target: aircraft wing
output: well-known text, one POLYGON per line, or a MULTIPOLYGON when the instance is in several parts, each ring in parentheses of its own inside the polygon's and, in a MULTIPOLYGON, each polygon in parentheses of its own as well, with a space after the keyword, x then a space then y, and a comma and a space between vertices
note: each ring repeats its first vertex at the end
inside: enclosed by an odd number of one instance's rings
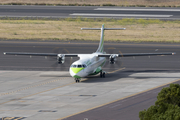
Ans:
MULTIPOLYGON (((100 57, 109 57, 113 55, 113 56, 120 57, 125 57, 140 56, 151 56, 166 55, 173 55, 177 53, 173 53, 169 52, 167 53, 132 53, 118 54, 101 54, 97 56, 100 57)), ((35 56, 53 56, 64 55, 64 57, 78 57, 78 54, 64 54, 50 53, 35 53, 21 52, 4 52, 5 55, 20 55, 35 56)))
POLYGON ((140 56, 152 56, 165 55, 173 55, 177 53, 173 53, 167 52, 169 53, 132 53, 118 54, 102 54, 97 56, 100 57, 108 57, 112 56, 119 57, 127 57, 140 56))
POLYGON ((34 56, 53 56, 64 55, 64 57, 78 57, 78 54, 64 54, 50 53, 34 53, 20 52, 4 52, 4 55, 21 55, 34 56))

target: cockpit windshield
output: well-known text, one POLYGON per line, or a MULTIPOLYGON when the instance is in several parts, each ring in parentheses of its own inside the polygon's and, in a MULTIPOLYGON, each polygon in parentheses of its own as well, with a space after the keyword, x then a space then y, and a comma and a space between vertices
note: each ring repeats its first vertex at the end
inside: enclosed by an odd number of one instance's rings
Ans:
POLYGON ((71 67, 76 68, 77 65, 71 65, 71 67))
POLYGON ((77 65, 78 68, 81 68, 83 66, 81 65, 77 65))
POLYGON ((80 64, 76 65, 74 64, 70 66, 73 68, 86 68, 86 65, 84 64, 80 64))

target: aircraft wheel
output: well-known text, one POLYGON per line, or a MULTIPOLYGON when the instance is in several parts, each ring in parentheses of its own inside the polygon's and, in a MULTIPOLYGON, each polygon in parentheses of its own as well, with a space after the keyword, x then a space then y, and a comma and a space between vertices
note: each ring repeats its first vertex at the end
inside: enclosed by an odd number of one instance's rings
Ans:
POLYGON ((105 72, 103 72, 102 77, 105 78, 105 72))
POLYGON ((103 73, 101 71, 100 73, 100 77, 102 78, 103 77, 103 73))
POLYGON ((79 83, 81 81, 79 79, 75 78, 76 83, 79 83))

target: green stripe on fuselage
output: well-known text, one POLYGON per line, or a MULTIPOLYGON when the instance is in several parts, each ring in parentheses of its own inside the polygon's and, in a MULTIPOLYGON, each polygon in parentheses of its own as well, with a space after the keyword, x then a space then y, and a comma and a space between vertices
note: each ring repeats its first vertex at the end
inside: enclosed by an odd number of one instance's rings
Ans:
POLYGON ((80 76, 76 75, 72 77, 76 78, 82 78, 80 76))
POLYGON ((94 73, 90 74, 91 75, 95 75, 101 72, 102 71, 101 67, 98 67, 94 73))

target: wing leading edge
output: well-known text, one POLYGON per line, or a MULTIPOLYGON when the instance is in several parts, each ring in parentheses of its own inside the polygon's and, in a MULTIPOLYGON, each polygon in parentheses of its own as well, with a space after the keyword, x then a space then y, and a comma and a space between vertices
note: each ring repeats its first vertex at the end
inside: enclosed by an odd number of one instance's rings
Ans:
MULTIPOLYGON (((21 55, 34 56, 57 56, 60 54, 54 53, 33 53, 19 52, 4 52, 4 55, 21 55)), ((63 54, 65 58, 66 57, 78 57, 78 54, 63 54)))
POLYGON ((125 57, 138 56, 152 56, 165 55, 173 55, 177 53, 173 53, 167 52, 169 53, 133 53, 119 54, 102 54, 97 56, 100 57, 109 57, 113 55, 115 55, 117 57, 125 57))

